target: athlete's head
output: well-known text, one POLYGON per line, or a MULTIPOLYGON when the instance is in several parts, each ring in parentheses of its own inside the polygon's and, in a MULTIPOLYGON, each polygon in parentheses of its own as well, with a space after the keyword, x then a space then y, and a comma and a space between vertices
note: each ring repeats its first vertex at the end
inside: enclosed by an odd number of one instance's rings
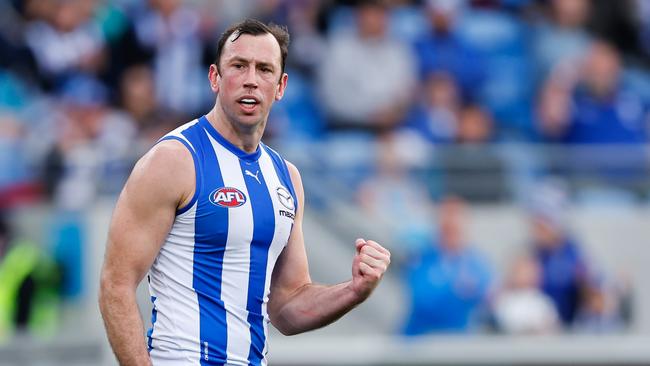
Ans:
POLYGON ((254 36, 258 36, 268 34, 272 35, 276 40, 280 48, 281 60, 281 73, 284 73, 290 38, 289 34, 286 28, 272 23, 268 25, 253 19, 247 19, 239 23, 233 25, 223 32, 218 42, 216 57, 214 63, 219 70, 221 58, 226 41, 230 39, 232 43, 240 36, 245 34, 254 36))
POLYGON ((282 98, 287 82, 287 76, 284 72, 285 62, 288 50, 289 36, 287 29, 276 25, 267 25, 255 20, 248 19, 232 26, 225 31, 219 40, 215 62, 210 68, 209 76, 212 90, 218 94, 218 107, 231 122, 237 123, 240 127, 247 126, 254 128, 265 123, 273 102, 282 98))

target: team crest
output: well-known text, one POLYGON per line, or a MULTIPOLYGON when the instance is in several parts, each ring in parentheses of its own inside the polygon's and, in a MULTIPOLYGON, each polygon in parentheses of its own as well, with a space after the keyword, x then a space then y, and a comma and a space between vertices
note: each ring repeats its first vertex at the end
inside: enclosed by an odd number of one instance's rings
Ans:
POLYGON ((231 187, 222 187, 215 190, 210 194, 209 199, 212 204, 222 207, 230 208, 237 207, 241 206, 246 203, 247 199, 245 195, 239 190, 235 188, 231 187))

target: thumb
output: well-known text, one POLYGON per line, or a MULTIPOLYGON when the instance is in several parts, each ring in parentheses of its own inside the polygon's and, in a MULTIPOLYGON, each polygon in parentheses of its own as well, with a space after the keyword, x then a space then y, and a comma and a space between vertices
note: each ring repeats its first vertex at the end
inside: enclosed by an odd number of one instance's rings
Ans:
POLYGON ((361 249, 366 243, 365 239, 361 238, 357 238, 355 242, 356 252, 357 255, 361 253, 360 252, 361 249))

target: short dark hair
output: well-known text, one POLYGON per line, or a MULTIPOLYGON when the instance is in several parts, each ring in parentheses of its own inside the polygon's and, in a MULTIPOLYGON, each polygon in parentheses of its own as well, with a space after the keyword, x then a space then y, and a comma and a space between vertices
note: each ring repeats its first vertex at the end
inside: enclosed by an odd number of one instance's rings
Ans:
POLYGON ((280 46, 281 54, 281 72, 284 73, 290 38, 288 31, 286 26, 282 26, 272 23, 266 24, 258 20, 250 18, 233 25, 223 32, 218 42, 216 57, 214 62, 220 74, 220 68, 219 63, 226 40, 235 32, 236 36, 233 40, 233 42, 238 39, 241 35, 246 34, 257 36, 257 35, 270 34, 274 36, 280 46))

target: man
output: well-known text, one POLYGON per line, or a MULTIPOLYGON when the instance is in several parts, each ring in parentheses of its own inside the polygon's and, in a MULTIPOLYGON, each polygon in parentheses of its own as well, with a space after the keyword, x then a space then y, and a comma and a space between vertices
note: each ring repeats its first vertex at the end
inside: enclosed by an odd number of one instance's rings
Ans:
POLYGON ((318 76, 318 83, 325 111, 328 116, 329 128, 337 130, 357 130, 378 133, 390 130, 402 122, 409 101, 416 84, 413 58, 409 48, 391 37, 389 33, 389 20, 390 10, 387 2, 380 0, 360 0, 354 11, 355 29, 350 32, 337 32, 328 42, 329 46, 323 55, 318 76), (345 80, 345 87, 341 87, 341 80, 345 80))
POLYGON ((266 364, 268 320, 286 336, 324 326, 336 320, 368 297, 382 277, 390 262, 390 253, 374 241, 357 239, 351 281, 333 286, 322 286, 311 283, 301 229, 305 197, 297 168, 260 142, 273 101, 282 99, 289 78, 284 72, 289 36, 285 29, 248 19, 228 29, 219 41, 216 60, 209 70, 210 87, 217 96, 214 108, 206 115, 177 129, 166 136, 137 163, 117 203, 110 228, 106 256, 101 278, 100 306, 110 342, 121 365, 261 365, 266 364), (152 305, 152 326, 145 344, 134 291, 148 269, 152 305))
POLYGON ((577 315, 580 309, 584 291, 592 270, 586 256, 583 252, 580 240, 571 234, 567 213, 570 208, 566 188, 562 182, 553 180, 540 183, 539 187, 533 193, 530 206, 531 251, 541 270, 541 279, 540 288, 552 301, 559 315, 559 319, 564 327, 568 329, 573 326, 577 315))
POLYGON ((405 277, 409 290, 411 305, 402 334, 409 336, 423 335, 430 333, 468 333, 476 330, 479 311, 487 299, 492 281, 492 274, 486 259, 482 253, 476 250, 467 242, 465 224, 467 220, 465 202, 457 196, 447 196, 440 202, 438 212, 438 238, 433 240, 410 260, 405 269, 405 277))

